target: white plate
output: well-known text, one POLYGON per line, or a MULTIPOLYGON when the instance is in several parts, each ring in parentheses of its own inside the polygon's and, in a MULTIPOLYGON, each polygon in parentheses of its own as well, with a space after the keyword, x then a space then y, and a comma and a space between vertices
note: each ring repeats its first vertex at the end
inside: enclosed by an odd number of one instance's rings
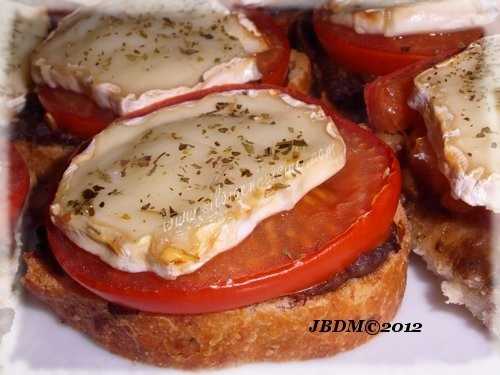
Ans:
MULTIPOLYGON (((422 333, 381 333, 370 342, 352 351, 327 359, 277 364, 266 363, 242 366, 223 370, 219 373, 249 374, 285 373, 322 372, 326 369, 355 365, 364 365, 413 366, 435 361, 457 365, 488 358, 493 352, 486 329, 467 312, 463 307, 445 304, 439 288, 439 281, 427 271, 419 258, 412 256, 408 277, 407 291, 402 305, 394 321, 403 323, 418 322, 423 324, 422 333)), ((6 374, 23 373, 27 374, 42 371, 53 374, 55 370, 65 370, 69 373, 110 372, 139 374, 165 374, 186 373, 174 370, 158 369, 135 363, 111 354, 102 349, 82 334, 60 323, 58 319, 39 302, 27 295, 22 298, 11 337, 15 339, 11 354, 7 359, 6 374)))

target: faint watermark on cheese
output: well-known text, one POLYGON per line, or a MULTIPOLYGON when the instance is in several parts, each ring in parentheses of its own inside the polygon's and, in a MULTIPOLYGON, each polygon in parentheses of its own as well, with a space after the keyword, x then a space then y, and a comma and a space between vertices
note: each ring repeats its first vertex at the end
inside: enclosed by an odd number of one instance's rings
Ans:
POLYGON ((229 187, 222 184, 217 185, 210 196, 204 197, 204 203, 196 208, 185 210, 181 212, 165 212, 164 217, 163 230, 166 232, 180 232, 185 225, 196 226, 208 222, 213 222, 226 215, 227 211, 234 207, 234 205, 240 205, 239 208, 244 210, 245 203, 255 194, 263 194, 265 198, 280 190, 289 188, 294 183, 294 179, 299 178, 307 168, 328 158, 331 158, 335 150, 335 143, 328 146, 321 148, 310 155, 307 160, 300 159, 285 165, 285 164, 276 165, 255 176, 251 181, 229 187))

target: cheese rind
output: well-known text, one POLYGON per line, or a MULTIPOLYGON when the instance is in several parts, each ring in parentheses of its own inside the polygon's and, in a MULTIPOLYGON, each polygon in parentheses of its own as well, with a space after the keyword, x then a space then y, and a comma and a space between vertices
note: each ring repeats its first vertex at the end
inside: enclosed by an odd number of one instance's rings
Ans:
POLYGON ((161 109, 143 117, 117 122, 96 136, 88 148, 74 159, 64 174, 51 209, 52 220, 75 243, 116 268, 130 272, 152 271, 165 278, 172 278, 194 271, 216 255, 233 247, 249 235, 259 222, 278 212, 291 209, 306 193, 338 172, 345 164, 345 145, 331 119, 317 106, 308 105, 273 90, 252 90, 211 94, 200 100, 161 109))
POLYGON ((108 1, 97 6, 81 8, 63 20, 57 30, 50 35, 33 56, 32 63, 32 74, 35 82, 91 95, 100 106, 112 109, 118 114, 130 113, 164 99, 217 85, 245 83, 258 80, 262 77, 257 65, 256 54, 269 49, 268 44, 252 22, 241 13, 230 11, 215 1, 185 0, 178 2, 165 2, 158 0, 132 1, 108 1))
POLYGON ((472 206, 483 206, 496 213, 500 213, 500 119, 499 115, 500 91, 500 35, 484 38, 473 44, 463 52, 417 76, 415 80, 416 92, 409 104, 423 114, 432 146, 438 157, 441 170, 450 182, 452 195, 472 206))
POLYGON ((426 0, 422 1, 386 3, 387 7, 382 4, 371 7, 368 5, 361 10, 353 11, 334 12, 330 18, 332 22, 353 28, 358 34, 381 34, 388 37, 425 33, 451 31, 474 28, 490 24, 499 17, 500 7, 496 0, 441 0, 433 1, 426 0))
POLYGON ((225 4, 232 7, 238 6, 257 7, 264 7, 278 9, 312 9, 325 3, 325 0, 220 0, 225 4))
POLYGON ((409 4, 418 2, 420 0, 330 0, 327 1, 329 9, 336 13, 345 12, 350 12, 370 9, 390 7, 402 4, 409 4))

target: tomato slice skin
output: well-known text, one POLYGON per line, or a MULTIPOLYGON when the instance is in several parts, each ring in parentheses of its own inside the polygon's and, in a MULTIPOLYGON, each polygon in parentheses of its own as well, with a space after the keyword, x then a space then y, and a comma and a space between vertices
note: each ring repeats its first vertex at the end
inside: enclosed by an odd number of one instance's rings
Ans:
POLYGON ((423 59, 444 53, 448 51, 460 49, 483 36, 483 31, 479 28, 470 30, 433 34, 418 34, 399 37, 387 37, 376 34, 359 34, 349 27, 334 24, 328 20, 328 12, 320 10, 314 13, 314 26, 316 34, 322 45, 329 55, 335 62, 356 73, 379 75, 385 75, 423 59))
MULTIPOLYGON (((194 273, 182 276, 174 280, 165 280, 152 273, 130 273, 116 270, 74 244, 50 222, 47 226, 49 243, 56 258, 67 273, 80 284, 109 301, 144 311, 173 314, 196 314, 232 309, 264 301, 296 292, 319 283, 353 263, 361 253, 370 250, 387 239, 399 198, 401 183, 399 164, 390 149, 369 132, 325 108, 335 121, 348 146, 348 165, 338 174, 308 194, 290 211, 278 214, 264 221, 238 246, 217 256, 194 273), (351 204, 356 204, 358 196, 352 192, 371 193, 354 212, 347 207, 351 204), (285 245, 290 245, 291 258, 283 253, 285 245), (314 221, 314 225, 303 225, 308 219, 314 221), (326 194, 322 204, 314 203, 326 194), (378 177, 371 181, 368 172, 378 177), (301 234, 286 234, 293 229, 301 234), (365 174, 365 179, 359 178, 361 172, 365 174), (311 233, 305 238, 301 232, 311 233), (368 164, 366 154, 371 157, 368 164), (296 244, 301 241, 307 244, 296 244)), ((229 86, 228 90, 255 88, 285 90, 272 86, 239 85, 229 86)), ((292 94, 299 100, 313 104, 321 105, 319 101, 292 94)), ((197 98, 201 98, 210 92, 197 93, 197 98)))
POLYGON ((8 208, 9 221, 11 234, 16 225, 23 207, 30 188, 30 178, 28 169, 24 160, 16 149, 14 145, 10 144, 8 147, 7 155, 8 159, 8 198, 9 210, 8 208))
POLYGON ((257 63, 259 70, 262 74, 261 83, 275 85, 284 86, 287 79, 289 61, 290 57, 290 47, 287 35, 282 27, 277 24, 271 16, 263 11, 253 8, 248 8, 243 10, 264 36, 271 48, 267 51, 257 54, 257 63))
POLYGON ((440 169, 438 159, 436 154, 427 135, 423 118, 420 118, 421 125, 413 130, 408 138, 408 156, 409 166, 413 175, 419 184, 425 188, 425 193, 433 198, 445 208, 453 213, 459 214, 476 215, 478 218, 490 216, 485 207, 473 207, 462 201, 453 197, 451 190, 450 183, 440 169))
POLYGON ((260 8, 260 10, 271 16, 274 22, 282 31, 284 35, 288 35, 294 23, 303 11, 304 10, 298 9, 270 9, 260 8))
POLYGON ((86 139, 93 137, 109 125, 116 117, 111 110, 100 108, 92 99, 85 95, 60 88, 51 88, 47 86, 40 86, 38 89, 38 96, 41 103, 45 109, 53 118, 59 128, 64 131, 81 138, 86 139))
POLYGON ((365 86, 364 93, 365 102, 370 126, 376 130, 383 131, 390 133, 398 133, 410 128, 414 128, 422 122, 420 114, 408 106, 408 101, 414 90, 414 79, 417 75, 436 64, 459 52, 459 50, 454 50, 437 56, 423 59, 387 75, 379 77, 365 86))

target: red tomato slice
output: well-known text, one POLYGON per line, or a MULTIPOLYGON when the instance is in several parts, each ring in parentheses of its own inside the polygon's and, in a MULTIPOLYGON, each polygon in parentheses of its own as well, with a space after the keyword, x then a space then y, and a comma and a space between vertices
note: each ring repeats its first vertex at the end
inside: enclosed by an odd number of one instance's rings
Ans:
POLYGON ((414 135, 410 136, 409 149, 409 164, 413 172, 422 184, 436 194, 441 195, 449 191, 449 182, 439 169, 437 157, 425 133, 423 136, 414 135))
POLYGON ((9 145, 7 154, 4 149, 2 154, 8 157, 8 201, 9 207, 8 212, 9 218, 9 222, 11 230, 15 227, 21 212, 30 187, 30 181, 29 172, 24 160, 13 145, 9 145))
POLYGON ((406 67, 384 76, 378 78, 365 86, 364 94, 370 126, 375 129, 391 133, 396 133, 415 126, 422 122, 420 114, 408 106, 408 101, 414 89, 414 79, 418 74, 458 52, 458 49, 438 56, 424 59, 416 62, 406 67))
POLYGON ((425 58, 438 55, 444 52, 463 48, 472 42, 482 37, 483 33, 481 29, 432 34, 419 34, 400 37, 384 37, 383 35, 361 34, 356 33, 353 29, 330 22, 328 18, 328 12, 322 11, 316 11, 314 17, 314 25, 317 36, 323 47, 335 62, 354 72, 359 73, 379 75, 385 75, 425 58))
POLYGON ((290 30, 294 23, 297 19, 303 12, 303 10, 297 9, 264 9, 260 9, 265 12, 271 16, 274 22, 282 31, 287 36, 290 30))
POLYGON ((91 99, 85 95, 59 88, 51 88, 47 86, 42 86, 38 88, 38 96, 42 105, 45 109, 53 118, 59 128, 64 131, 85 139, 92 137, 104 129, 114 120, 115 116, 111 110, 101 108, 91 99))
POLYGON ((252 21, 263 35, 270 46, 270 49, 257 55, 257 62, 259 70, 262 75, 261 83, 283 86, 287 78, 288 68, 290 56, 290 47, 287 35, 282 28, 276 24, 271 16, 257 9, 244 9, 245 13, 252 21))
MULTIPOLYGON (((334 113, 330 112, 347 144, 347 164, 339 173, 306 195, 292 210, 274 215, 260 223, 252 233, 236 247, 217 256, 195 272, 172 280, 165 280, 152 273, 129 273, 114 269, 95 256, 83 250, 70 241, 53 224, 48 224, 48 237, 53 253, 65 271, 80 284, 107 300, 144 311, 178 314, 194 314, 232 309, 260 302, 299 291, 322 282, 351 264, 363 253, 382 243, 387 238, 398 202, 401 186, 399 164, 390 149, 369 132, 353 124, 334 113)), ((318 101, 294 95, 298 100, 321 105, 318 101)), ((259 88, 255 86, 230 86, 230 89, 259 88)), ((190 99, 199 99, 208 93, 203 92, 190 99)))
MULTIPOLYGON (((454 198, 451 192, 450 184, 448 180, 440 170, 437 156, 433 149, 426 132, 425 125, 421 125, 409 135, 408 152, 409 166, 418 183, 425 187, 428 194, 439 199, 441 205, 452 212, 460 214, 471 214, 476 213, 480 216, 487 217, 489 215, 485 209, 481 207, 473 207, 458 199, 454 198)), ((423 124, 423 118, 419 119, 423 124)))

